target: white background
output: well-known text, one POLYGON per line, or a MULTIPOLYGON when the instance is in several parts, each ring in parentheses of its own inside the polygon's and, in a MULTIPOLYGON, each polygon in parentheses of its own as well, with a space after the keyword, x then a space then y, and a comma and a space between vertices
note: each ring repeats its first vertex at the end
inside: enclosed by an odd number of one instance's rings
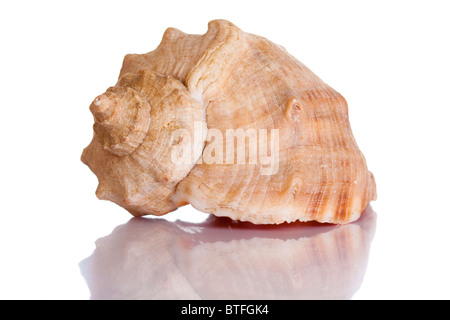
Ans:
MULTIPOLYGON (((155 49, 167 27, 174 27, 189 33, 204 34, 209 20, 220 18, 229 20, 245 31, 261 35, 284 47, 347 99, 353 133, 377 181, 378 200, 371 204, 377 215, 377 227, 364 280, 354 299, 450 299, 450 211, 449 207, 450 117, 450 7, 446 1, 228 1, 33 1, 2 1, 0 5, 1 138, 0 157, 1 218, 0 223, 0 299, 89 299, 90 292, 77 264, 93 252, 96 239, 106 236, 117 226, 127 222, 131 217, 124 209, 95 197, 97 179, 80 160, 81 151, 91 141, 93 119, 88 108, 93 99, 116 81, 124 55, 128 53, 144 53, 155 49)), ((168 215, 168 219, 204 220, 205 215, 188 206, 168 215)))

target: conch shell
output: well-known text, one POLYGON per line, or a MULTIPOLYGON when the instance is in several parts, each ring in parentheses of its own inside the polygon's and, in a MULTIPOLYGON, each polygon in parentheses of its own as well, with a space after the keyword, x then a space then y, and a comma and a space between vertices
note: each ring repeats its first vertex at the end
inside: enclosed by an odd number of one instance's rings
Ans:
POLYGON ((93 141, 83 152, 82 160, 97 175, 99 182, 97 197, 117 203, 136 216, 149 214, 162 215, 188 203, 202 211, 258 224, 274 224, 297 221, 314 221, 344 224, 356 220, 370 201, 376 198, 375 182, 355 141, 349 124, 347 103, 344 98, 281 47, 262 37, 244 32, 228 21, 216 20, 210 22, 205 35, 190 35, 173 28, 167 29, 159 46, 151 53, 126 55, 117 84, 95 99, 90 107, 95 119, 93 141))

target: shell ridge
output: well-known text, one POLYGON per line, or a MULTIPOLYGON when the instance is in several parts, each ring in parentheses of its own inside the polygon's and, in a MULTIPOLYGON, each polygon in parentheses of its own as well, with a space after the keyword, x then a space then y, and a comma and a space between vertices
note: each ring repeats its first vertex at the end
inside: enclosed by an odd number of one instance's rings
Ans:
MULTIPOLYGON (((136 138, 138 142, 136 145, 130 147, 134 148, 125 154, 126 155, 131 156, 142 144, 146 140, 150 126, 151 120, 151 116, 145 117, 144 115, 144 126, 143 130, 136 130, 135 125, 133 125, 125 136, 125 141, 119 143, 111 146, 106 149, 125 149, 130 142, 130 140, 135 140, 132 138, 136 138), (134 137, 139 136, 141 137, 134 137)), ((140 106, 138 111, 135 117, 134 122, 138 121, 139 114, 148 111, 150 114, 150 110, 146 110, 147 108, 140 106)), ((141 97, 144 101, 149 107, 151 109, 150 105, 146 97, 141 97)))

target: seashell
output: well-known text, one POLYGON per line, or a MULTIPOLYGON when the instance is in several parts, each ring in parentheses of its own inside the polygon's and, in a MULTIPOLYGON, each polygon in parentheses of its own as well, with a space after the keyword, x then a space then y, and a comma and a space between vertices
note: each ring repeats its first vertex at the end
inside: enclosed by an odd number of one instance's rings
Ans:
POLYGON ((116 228, 111 234, 96 241, 96 248, 93 254, 80 263, 81 272, 90 290, 91 299, 278 299, 350 299, 360 287, 364 277, 370 252, 370 245, 376 229, 376 215, 369 206, 362 217, 356 222, 340 226, 312 222, 285 224, 275 227, 263 225, 255 226, 247 222, 237 223, 228 219, 211 217, 204 222, 197 224, 181 221, 171 222, 165 219, 132 218, 127 223, 116 228))
POLYGON ((201 211, 257 224, 274 224, 297 221, 314 221, 344 224, 356 220, 370 201, 376 199, 376 189, 373 175, 368 171, 365 159, 358 147, 351 131, 346 100, 281 47, 262 37, 246 33, 228 21, 217 20, 209 22, 207 34, 191 35, 172 28, 167 29, 160 44, 155 50, 145 54, 133 54, 125 56, 117 84, 95 99, 90 108, 95 118, 93 141, 83 152, 82 160, 97 175, 99 182, 97 197, 118 203, 136 216, 149 214, 162 215, 188 203, 201 211))

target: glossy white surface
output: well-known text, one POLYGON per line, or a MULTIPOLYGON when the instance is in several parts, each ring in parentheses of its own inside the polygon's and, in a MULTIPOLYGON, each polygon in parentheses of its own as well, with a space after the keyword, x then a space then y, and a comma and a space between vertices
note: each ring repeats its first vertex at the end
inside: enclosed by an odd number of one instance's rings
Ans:
POLYGON ((450 299, 450 261, 449 248, 450 210, 448 206, 450 173, 449 130, 450 107, 449 93, 450 55, 448 5, 446 1, 378 1, 370 5, 359 1, 281 1, 230 1, 213 4, 209 1, 144 3, 136 1, 121 3, 83 1, 72 4, 54 1, 20 3, 4 2, 0 3, 0 26, 2 33, 0 56, 0 85, 2 89, 0 127, 2 142, 0 173, 0 253, 0 299, 59 299, 185 297, 224 297, 398 299, 450 299), (205 33, 208 21, 217 18, 226 18, 246 31, 262 35, 283 46, 347 99, 352 127, 356 139, 377 182, 379 199, 371 204, 373 211, 355 224, 344 226, 291 225, 271 228, 251 227, 218 219, 204 221, 208 216, 187 206, 162 218, 134 219, 119 206, 95 199, 96 178, 79 160, 82 150, 91 140, 93 120, 88 108, 94 98, 116 81, 124 54, 132 52, 140 53, 152 50, 158 45, 165 28, 172 26, 190 33, 205 33))
POLYGON ((171 222, 164 219, 133 218, 124 225, 118 227, 108 236, 96 241, 97 248, 92 256, 81 262, 80 267, 90 289, 92 299, 348 299, 357 291, 363 279, 369 255, 370 244, 375 231, 376 215, 369 207, 365 215, 358 222, 342 226, 299 223, 277 226, 256 226, 249 223, 238 223, 226 218, 216 218, 212 216, 202 223, 171 222))

